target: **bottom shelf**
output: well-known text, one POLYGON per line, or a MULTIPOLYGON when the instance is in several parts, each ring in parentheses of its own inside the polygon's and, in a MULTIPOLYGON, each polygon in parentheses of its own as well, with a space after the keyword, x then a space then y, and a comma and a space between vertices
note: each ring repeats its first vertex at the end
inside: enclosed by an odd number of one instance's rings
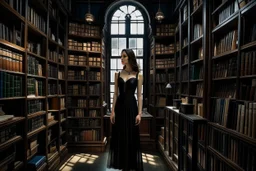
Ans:
POLYGON ((160 152, 164 158, 168 165, 168 166, 171 170, 178 171, 178 165, 174 162, 173 162, 172 158, 168 155, 168 151, 165 151, 161 143, 159 141, 158 143, 158 147, 160 152))
POLYGON ((107 140, 106 137, 102 140, 104 141, 96 141, 80 142, 68 142, 68 151, 72 153, 75 152, 104 152, 107 144, 107 140))

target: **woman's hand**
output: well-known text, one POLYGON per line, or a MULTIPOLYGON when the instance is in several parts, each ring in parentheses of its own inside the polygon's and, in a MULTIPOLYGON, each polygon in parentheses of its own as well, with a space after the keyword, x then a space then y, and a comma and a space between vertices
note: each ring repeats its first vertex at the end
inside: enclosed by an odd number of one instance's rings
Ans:
POLYGON ((111 113, 110 118, 111 123, 114 124, 115 122, 115 114, 113 113, 111 113))
POLYGON ((136 117, 136 118, 135 122, 136 126, 140 124, 141 120, 141 115, 139 113, 136 117))

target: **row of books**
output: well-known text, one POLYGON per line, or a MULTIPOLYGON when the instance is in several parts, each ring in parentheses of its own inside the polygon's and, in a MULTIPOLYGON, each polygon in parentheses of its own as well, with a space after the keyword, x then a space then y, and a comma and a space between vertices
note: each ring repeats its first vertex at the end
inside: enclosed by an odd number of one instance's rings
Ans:
MULTIPOLYGON (((248 40, 249 42, 247 43, 251 42, 256 41, 256 24, 253 24, 251 27, 247 28, 249 31, 248 37, 249 39, 248 40)), ((246 29, 246 33, 248 33, 247 31, 246 29)))
POLYGON ((232 30, 234 31, 231 31, 224 36, 219 40, 215 42, 214 47, 214 56, 218 55, 227 51, 229 51, 237 49, 237 46, 238 34, 237 30, 232 30))
POLYGON ((58 62, 58 53, 55 51, 49 49, 48 52, 48 60, 55 61, 53 62, 58 62))
POLYGON ((82 65, 82 66, 87 64, 87 58, 88 57, 84 56, 79 55, 81 56, 75 55, 68 55, 68 63, 71 65, 82 65))
POLYGON ((183 42, 182 47, 184 47, 188 45, 188 37, 184 37, 183 40, 182 44, 183 42))
POLYGON ((183 22, 187 20, 188 16, 188 8, 187 4, 183 6, 185 7, 182 8, 182 17, 181 17, 183 22))
MULTIPOLYGON (((256 158, 254 149, 250 147, 250 145, 244 142, 239 140, 235 137, 231 136, 228 134, 212 127, 211 127, 209 131, 209 146, 215 149, 223 155, 235 163, 244 170, 255 170, 254 165, 256 158)), ((230 168, 229 168, 228 170, 234 170, 230 168)), ((226 163, 224 166, 227 167, 226 163)))
POLYGON ((213 65, 212 72, 213 78, 223 78, 227 77, 236 76, 237 74, 237 61, 236 57, 234 57, 220 61, 215 61, 215 63, 213 65))
POLYGON ((101 79, 101 73, 99 72, 89 71, 88 74, 88 80, 95 80, 100 81, 101 79))
POLYGON ((250 75, 255 75, 256 73, 256 51, 252 51, 248 52, 242 52, 241 55, 241 69, 240 74, 241 76, 250 75))
POLYGON ((88 115, 86 109, 69 109, 69 116, 76 117, 100 117, 100 111, 98 110, 89 110, 89 111, 88 115))
POLYGON ((92 118, 94 119, 88 118, 82 118, 80 119, 72 119, 67 122, 69 122, 69 126, 82 127, 96 127, 102 125, 99 123, 101 123, 100 119, 98 119, 92 118))
POLYGON ((9 140, 17 135, 16 130, 16 125, 15 124, 5 127, 1 128, 0 133, 0 144, 1 144, 9 140))
POLYGON ((214 86, 214 97, 225 98, 236 98, 236 83, 234 82, 231 82, 227 83, 216 83, 214 86))
POLYGON ((23 80, 22 76, 20 76, 13 74, 8 73, 0 71, 0 98, 16 97, 20 97, 25 94, 23 94, 23 80))
POLYGON ((42 46, 40 43, 33 42, 35 41, 28 40, 27 45, 27 49, 28 51, 36 54, 42 56, 42 50, 41 52, 42 46))
POLYGON ((27 14, 27 18, 30 23, 31 23, 41 31, 44 33, 46 33, 46 24, 47 26, 46 19, 46 13, 45 16, 43 16, 39 14, 38 15, 38 11, 37 13, 36 10, 29 5, 28 4, 27 14))
POLYGON ((165 94, 166 92, 166 90, 165 85, 161 84, 156 84, 156 88, 155 86, 156 90, 156 94, 157 93, 165 94))
POLYGON ((65 104, 65 98, 60 98, 60 109, 65 109, 66 105, 65 104))
POLYGON ((251 82, 247 82, 245 85, 245 83, 241 83, 240 88, 239 95, 239 99, 241 100, 256 101, 256 79, 252 79, 251 82))
POLYGON ((84 85, 76 84, 72 84, 74 85, 68 85, 68 94, 71 95, 85 95, 86 97, 87 93, 86 95, 87 89, 88 88, 84 85))
POLYGON ((191 50, 195 52, 191 52, 193 53, 192 60, 192 61, 195 60, 200 59, 204 59, 203 48, 204 47, 200 47, 198 48, 194 48, 191 50))
POLYGON ((35 78, 28 78, 27 81, 27 96, 41 96, 45 95, 43 93, 43 81, 36 80, 35 78))
POLYGON ((87 100, 85 99, 76 99, 69 97, 68 98, 67 105, 70 107, 87 107, 87 100))
POLYGON ((224 21, 234 13, 239 10, 238 6, 237 1, 233 1, 230 5, 225 8, 219 13, 218 20, 216 24, 218 25, 222 23, 224 21))
POLYGON ((86 75, 87 71, 85 70, 68 70, 68 80, 86 80, 86 75))
POLYGON ((10 28, 11 27, 1 22, 0 23, 0 39, 3 39, 9 42, 13 42, 13 30, 10 28))
POLYGON ((48 95, 57 95, 58 94, 57 89, 57 84, 52 83, 48 83, 48 95))
POLYGON ((193 0, 193 11, 194 11, 203 3, 202 0, 193 0))
POLYGON ((196 86, 196 96, 203 97, 203 83, 198 83, 196 86))
POLYGON ((201 103, 200 104, 199 99, 195 98, 193 100, 194 110, 194 114, 198 115, 202 117, 203 117, 203 103, 201 103))
POLYGON ((175 67, 175 63, 174 58, 170 59, 156 59, 155 62, 155 68, 168 68, 175 67))
POLYGON ((174 44, 169 44, 169 45, 157 43, 155 45, 155 50, 156 54, 173 54, 175 52, 174 48, 174 44))
POLYGON ((88 141, 100 141, 101 137, 100 134, 100 130, 91 129, 89 130, 84 130, 80 131, 69 129, 69 141, 72 142, 79 142, 83 141, 81 142, 88 141))
POLYGON ((74 23, 70 22, 69 25, 69 34, 72 34, 80 36, 89 36, 96 37, 100 36, 100 28, 97 26, 96 26, 85 24, 74 23))
POLYGON ((92 84, 94 85, 89 85, 89 94, 92 95, 100 95, 101 90, 100 87, 101 89, 101 84, 92 84))
POLYGON ((156 82, 166 82, 166 74, 164 73, 156 73, 156 82))
POLYGON ((52 0, 49 0, 49 11, 50 15, 51 15, 55 18, 57 18, 57 11, 55 7, 53 5, 52 0))
POLYGON ((1 48, 0 46, 0 69, 8 70, 13 71, 19 72, 23 72, 23 55, 9 50, 4 48, 1 48))
POLYGON ((182 57, 182 64, 185 65, 183 64, 188 64, 189 60, 188 62, 188 55, 186 54, 185 53, 182 57))
POLYGON ((32 56, 28 55, 27 60, 28 69, 28 73, 34 75, 43 76, 43 69, 42 65, 38 59, 32 56))
POLYGON ((30 100, 32 101, 28 101, 28 114, 37 113, 35 112, 43 111, 44 107, 44 104, 42 100, 30 100))
POLYGON ((38 128, 39 128, 44 125, 44 116, 37 116, 39 117, 35 117, 28 120, 28 132, 30 132, 38 128))
POLYGON ((190 68, 190 79, 192 80, 203 79, 203 73, 204 75, 203 66, 199 66, 201 67, 194 65, 193 64, 190 68))
POLYGON ((193 30, 194 32, 193 36, 193 40, 197 39, 198 38, 203 35, 203 31, 202 24, 195 24, 194 26, 194 30, 193 30))
POLYGON ((65 79, 65 71, 61 70, 59 70, 58 73, 58 79, 65 79))
POLYGON ((23 7, 24 9, 24 1, 20 0, 3 0, 10 5, 10 7, 17 11, 20 15, 24 16, 23 9, 24 11, 23 7))
POLYGON ((174 82, 175 78, 175 73, 168 73, 167 76, 167 80, 170 82, 174 82))
POLYGON ((68 39, 68 48, 74 50, 92 51, 99 52, 101 51, 101 44, 98 42, 82 42, 71 39, 68 39))
POLYGON ((173 24, 162 24, 160 25, 156 25, 156 36, 173 36, 175 32, 175 25, 173 24))
POLYGON ((48 64, 48 77, 57 78, 58 78, 58 71, 57 67, 52 65, 48 64))
MULTIPOLYGON (((182 67, 182 81, 188 81, 189 78, 188 73, 188 67, 184 67, 183 69, 182 67)), ((197 68, 196 66, 195 68, 197 68)))

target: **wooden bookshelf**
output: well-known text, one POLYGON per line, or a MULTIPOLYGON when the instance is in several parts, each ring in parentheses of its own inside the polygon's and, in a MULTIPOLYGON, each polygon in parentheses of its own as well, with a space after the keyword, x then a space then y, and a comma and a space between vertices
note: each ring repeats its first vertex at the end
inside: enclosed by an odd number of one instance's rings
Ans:
POLYGON ((67 80, 68 92, 68 125, 67 129, 68 141, 68 150, 73 152, 76 151, 103 151, 105 148, 105 139, 103 135, 103 114, 105 97, 103 96, 104 88, 103 86, 105 69, 104 68, 105 63, 104 48, 104 43, 100 36, 100 26, 96 25, 89 25, 82 22, 70 21, 69 26, 69 36, 68 43, 69 41, 68 60, 68 76, 67 80), (78 149, 77 147, 82 145, 83 149, 78 149), (82 33, 77 31, 82 29, 83 29, 82 33), (89 125, 89 122, 94 123, 93 125, 89 125), (85 124, 81 124, 82 120, 85 124))
MULTIPOLYGON (((48 145, 48 134, 52 131, 55 137, 54 142, 50 140, 50 144, 55 144, 56 153, 60 153, 60 146, 66 143, 67 139, 63 134, 60 138, 59 131, 63 125, 62 131, 65 132, 65 123, 64 119, 67 116, 65 107, 66 89, 66 69, 67 47, 67 29, 68 13, 64 6, 57 6, 64 3, 59 0, 54 1, 50 0, 45 1, 39 0, 12 0, 13 4, 8 1, 0 1, 0 9, 5 14, 1 18, 1 22, 10 32, 6 32, 5 36, 1 33, 0 41, 1 61, 3 56, 11 61, 7 66, 1 66, 0 70, 1 74, 0 82, 4 82, 3 75, 15 81, 5 83, 6 90, 1 89, 0 100, 3 105, 3 111, 7 114, 11 114, 15 116, 13 120, 3 123, 8 127, 16 126, 17 130, 15 137, 6 142, 11 145, 4 149, 1 149, 1 153, 10 150, 15 150, 14 160, 5 166, 10 170, 28 170, 28 164, 29 160, 36 155, 41 155, 46 157, 44 167, 51 168, 52 166, 48 161, 48 153, 50 153, 50 149, 48 145), (55 112, 52 114, 56 123, 52 126, 48 120, 48 116, 53 103, 52 101, 56 101, 55 112), (55 10, 55 22, 52 22, 51 14, 55 10), (32 141, 37 140, 37 146, 30 147, 32 141), (57 97, 50 97, 54 94, 51 94, 52 89, 55 89, 57 97), (55 67, 55 72, 48 67, 48 64, 55 67), (51 52, 55 52, 54 56, 55 60, 53 60, 51 52), (53 71, 57 74, 52 80, 53 71), (12 56, 5 55, 5 51, 11 54, 12 56), (61 77, 58 77, 58 71, 61 71, 61 77), (55 39, 52 39, 52 32, 54 32, 55 39), (6 15, 11 20, 4 19, 6 15), (35 122, 41 123, 35 127, 35 122)), ((59 164, 56 159, 55 165, 59 164)), ((71 3, 68 0, 66 4, 71 3)))

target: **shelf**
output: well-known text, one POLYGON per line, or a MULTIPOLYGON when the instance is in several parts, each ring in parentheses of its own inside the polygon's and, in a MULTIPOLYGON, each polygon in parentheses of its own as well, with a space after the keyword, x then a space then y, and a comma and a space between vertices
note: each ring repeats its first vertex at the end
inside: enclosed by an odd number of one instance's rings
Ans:
POLYGON ((52 64, 58 65, 57 64, 59 63, 52 60, 50 60, 48 59, 47 61, 52 64))
POLYGON ((51 140, 50 141, 48 144, 49 145, 58 139, 57 138, 56 136, 55 138, 54 138, 51 140))
POLYGON ((57 46, 60 45, 58 43, 49 37, 48 36, 48 40, 50 44, 57 46))
POLYGON ((68 64, 68 67, 83 67, 84 68, 88 66, 86 65, 72 65, 68 64))
POLYGON ((53 126, 59 122, 55 120, 54 120, 52 121, 50 123, 49 122, 47 127, 49 128, 53 126))
POLYGON ((203 35, 201 35, 201 36, 190 42, 192 43, 190 43, 191 45, 196 44, 200 44, 198 43, 202 44, 203 35))
POLYGON ((256 41, 255 41, 248 43, 242 46, 241 45, 241 50, 245 50, 251 48, 255 48, 256 46, 256 41))
POLYGON ((179 94, 182 96, 187 96, 188 97, 190 95, 186 94, 179 94))
POLYGON ((66 96, 75 97, 87 97, 89 95, 86 94, 84 95, 68 95, 66 96))
POLYGON ((191 64, 200 63, 198 62, 203 62, 205 60, 203 59, 197 59, 193 61, 191 61, 191 64))
POLYGON ((238 49, 234 49, 236 50, 227 51, 218 55, 212 57, 212 59, 216 59, 224 57, 230 55, 232 55, 238 52, 238 49))
POLYGON ((182 64, 182 67, 184 67, 188 65, 188 63, 184 64, 182 64))
POLYGON ((88 40, 89 39, 99 40, 100 42, 101 38, 100 36, 85 36, 81 35, 71 34, 70 33, 68 34, 69 38, 76 38, 80 39, 83 38, 88 40))
POLYGON ((5 72, 13 74, 15 74, 23 76, 26 74, 22 72, 19 72, 13 71, 2 69, 0 69, 1 72, 5 72))
POLYGON ((0 98, 0 102, 2 100, 14 100, 21 99, 25 99, 25 97, 8 97, 4 98, 0 98))
POLYGON ((48 76, 48 80, 53 80, 57 81, 58 79, 59 78, 49 77, 48 76))
POLYGON ((203 99, 203 97, 194 95, 190 95, 190 97, 195 98, 203 99))
POLYGON ((68 128, 73 129, 101 129, 101 126, 93 126, 87 127, 89 126, 85 127, 87 126, 81 127, 68 126, 68 128))
POLYGON ((224 156, 216 150, 213 148, 209 146, 207 147, 210 152, 211 150, 211 154, 212 153, 218 157, 222 160, 229 164, 231 167, 237 171, 243 171, 243 169, 242 169, 235 163, 231 160, 224 156))
POLYGON ((202 13, 203 6, 203 2, 201 2, 201 3, 191 14, 191 16, 193 16, 200 13, 201 11, 202 13))
POLYGON ((7 47, 11 48, 20 52, 25 52, 25 49, 22 47, 12 43, 0 38, 0 44, 3 45, 7 46, 7 47))
POLYGON ((205 80, 203 79, 198 79, 194 80, 190 80, 190 82, 203 82, 205 80))
POLYGON ((256 76, 256 75, 246 75, 244 76, 240 76, 241 79, 251 78, 255 78, 256 76))
POLYGON ((168 67, 166 68, 155 68, 155 70, 162 70, 171 69, 175 69, 175 67, 168 67))
POLYGON ((45 76, 41 76, 29 74, 26 75, 29 77, 39 78, 42 79, 46 79, 46 77, 45 76))
POLYGON ((62 123, 66 121, 66 118, 63 118, 63 120, 62 118, 60 122, 62 123))
POLYGON ((14 171, 18 171, 21 170, 22 166, 23 168, 24 163, 20 161, 16 161, 14 164, 14 171))
POLYGON ((212 79, 213 81, 226 80, 230 80, 238 78, 236 76, 232 76, 230 77, 220 78, 216 78, 212 79))
MULTIPOLYGON (((60 44, 57 45, 64 50, 66 50, 66 47, 60 44)), ((64 65, 63 63, 62 65, 64 65)))
POLYGON ((87 109, 89 107, 67 107, 70 109, 87 109))
POLYGON ((256 9, 255 10, 256 6, 256 1, 252 0, 251 2, 247 3, 244 7, 239 10, 241 10, 241 14, 243 15, 247 15, 247 13, 252 12, 254 15, 254 13, 256 9))
POLYGON ((54 98, 59 96, 56 94, 54 95, 47 95, 47 98, 54 98))
POLYGON ((23 139, 22 138, 21 136, 16 136, 8 140, 3 143, 0 144, 0 150, 1 150, 19 141, 23 139))
POLYGON ((232 23, 236 21, 235 19, 237 19, 238 21, 239 12, 235 12, 235 13, 231 15, 231 16, 227 18, 221 23, 215 27, 212 31, 212 33, 215 33, 225 28, 227 30, 231 30, 225 27, 227 27, 235 23, 232 23))
POLYGON ((66 80, 69 82, 87 82, 87 80, 66 80))
POLYGON ((102 82, 99 80, 88 80, 88 82, 102 82))
POLYGON ((46 60, 46 58, 42 56, 29 51, 27 51, 28 54, 38 58, 41 59, 46 60))
POLYGON ((15 10, 7 3, 4 1, 0 1, 0 4, 1 12, 5 14, 5 12, 8 11, 8 18, 11 16, 16 18, 17 19, 22 21, 25 22, 25 18, 15 10), (3 11, 4 9, 5 11, 3 11))
POLYGON ((96 143, 101 144, 104 142, 100 141, 80 141, 76 142, 72 141, 70 141, 69 140, 68 145, 75 144, 73 145, 78 144, 98 144, 96 143))
POLYGON ((27 100, 41 99, 45 99, 47 97, 45 96, 27 96, 27 100))
POLYGON ((34 113, 28 114, 28 119, 29 119, 40 116, 46 114, 46 111, 39 111, 34 113))
POLYGON ((256 139, 251 137, 249 137, 241 133, 236 131, 229 128, 227 128, 223 126, 212 122, 208 122, 210 125, 216 128, 218 128, 232 135, 233 136, 234 136, 247 142, 253 145, 255 145, 256 143, 256 139))
POLYGON ((46 129, 46 126, 44 125, 28 133, 27 136, 29 138, 36 134, 37 134, 42 131, 46 129))
POLYGON ((204 144, 204 141, 202 141, 198 140, 198 144, 200 147, 204 149, 205 147, 206 146, 202 144, 204 144))
POLYGON ((216 15, 215 14, 226 6, 229 0, 224 0, 223 3, 218 6, 212 13, 212 15, 216 15))
POLYGON ((47 38, 47 35, 40 30, 31 23, 28 21, 28 30, 31 29, 31 31, 32 31, 36 34, 45 38, 47 38))
POLYGON ((184 20, 181 24, 182 26, 186 26, 188 23, 188 18, 185 19, 187 20, 184 20))
POLYGON ((0 128, 3 127, 7 126, 11 124, 17 124, 17 123, 25 120, 25 117, 12 117, 14 118, 4 121, 0 122, 0 128))
POLYGON ((176 36, 172 35, 168 35, 166 36, 155 36, 155 39, 158 40, 165 40, 168 39, 166 40, 171 39, 171 40, 176 36))
POLYGON ((49 109, 48 112, 59 112, 59 110, 55 109, 49 109))
POLYGON ((67 131, 62 131, 60 134, 60 136, 63 136, 66 132, 67 131))

